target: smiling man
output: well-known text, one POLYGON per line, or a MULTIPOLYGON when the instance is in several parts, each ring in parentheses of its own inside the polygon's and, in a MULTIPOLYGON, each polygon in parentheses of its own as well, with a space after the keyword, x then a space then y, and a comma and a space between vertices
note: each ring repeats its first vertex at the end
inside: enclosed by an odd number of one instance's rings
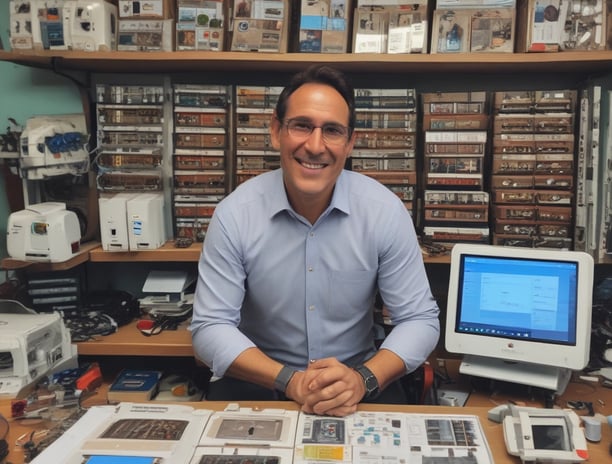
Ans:
POLYGON ((206 397, 210 400, 294 400, 308 413, 344 416, 355 411, 359 402, 403 403, 407 399, 397 379, 420 366, 435 347, 439 337, 438 307, 430 291, 412 220, 400 199, 380 183, 363 175, 343 169, 354 145, 355 104, 353 88, 342 73, 328 66, 314 66, 295 76, 280 95, 271 123, 271 136, 274 148, 280 152, 281 168, 246 181, 218 205, 208 229, 200 259, 192 325, 193 346, 197 355, 214 373, 206 397), (373 310, 377 291, 388 309, 394 327, 378 350, 375 344, 373 310))

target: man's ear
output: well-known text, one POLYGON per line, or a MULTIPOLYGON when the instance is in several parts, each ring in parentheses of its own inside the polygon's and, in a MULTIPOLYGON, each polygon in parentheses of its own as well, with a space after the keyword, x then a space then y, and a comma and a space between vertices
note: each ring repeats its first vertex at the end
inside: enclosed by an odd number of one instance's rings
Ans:
POLYGON ((280 132, 282 128, 282 124, 280 120, 276 117, 276 112, 274 112, 271 119, 270 124, 270 134, 271 144, 273 149, 279 151, 280 149, 280 132))

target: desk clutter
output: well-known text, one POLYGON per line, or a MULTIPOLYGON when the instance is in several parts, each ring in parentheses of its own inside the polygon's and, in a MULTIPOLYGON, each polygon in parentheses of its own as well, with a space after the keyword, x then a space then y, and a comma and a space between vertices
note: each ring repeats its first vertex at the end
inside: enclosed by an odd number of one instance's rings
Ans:
POLYGON ((163 371, 153 370, 123 369, 108 388, 107 398, 110 403, 129 402, 139 402, 155 400, 160 401, 200 401, 203 396, 203 391, 198 388, 191 379, 182 375, 172 374, 164 375, 163 371))
POLYGON ((13 397, 23 389, 36 382, 48 374, 77 366, 77 350, 75 345, 71 344, 70 336, 63 323, 60 315, 56 313, 44 314, 37 314, 15 301, 7 300, 0 300, 0 353, 0 397, 13 397))
POLYGON ((143 285, 140 298, 126 291, 110 289, 100 290, 88 290, 85 283, 86 279, 81 270, 74 269, 66 271, 41 272, 29 275, 21 288, 17 292, 16 297, 27 309, 40 313, 55 314, 60 316, 69 332, 72 342, 83 342, 114 333, 120 328, 138 318, 137 328, 145 336, 160 334, 163 330, 176 330, 180 324, 188 320, 192 314, 195 276, 183 271, 150 271, 143 285))
POLYGON ((295 410, 246 408, 232 402, 223 412, 180 405, 125 402, 117 406, 95 406, 90 408, 68 431, 33 460, 33 464, 61 463, 66 464, 123 463, 156 464, 253 463, 280 464, 313 462, 360 463, 383 462, 387 463, 418 462, 492 464, 493 458, 478 416, 361 411, 343 418, 307 415, 295 410))
POLYGON ((523 462, 578 463, 587 460, 598 463, 602 445, 608 446, 609 431, 605 420, 612 428, 612 415, 605 417, 606 409, 575 412, 581 408, 573 400, 552 408, 520 406, 512 400, 489 409, 487 416, 470 408, 443 408, 439 414, 436 408, 406 410, 401 406, 385 412, 360 411, 344 418, 302 414, 298 411, 284 409, 284 403, 250 409, 231 402, 224 411, 213 412, 220 406, 204 401, 194 408, 194 403, 201 400, 201 393, 186 376, 145 369, 125 370, 116 375, 113 385, 129 385, 139 396, 111 397, 112 384, 106 394, 99 365, 93 363, 52 375, 24 400, 12 400, 10 423, 28 424, 28 431, 16 439, 15 446, 24 450, 25 462, 75 464, 112 464, 153 463, 157 464, 254 463, 270 464, 327 462, 350 463, 493 464, 493 458, 505 447, 507 453, 521 458, 523 462), (491 440, 491 423, 503 423, 503 444, 490 447, 486 439, 491 440), (532 456, 539 456, 542 460, 528 460, 532 456), (177 401, 190 401, 182 405, 177 401))
POLYGON ((586 371, 591 374, 600 375, 604 380, 604 385, 609 388, 612 388, 612 278, 608 277, 601 281, 594 289, 591 340, 591 356, 586 371))

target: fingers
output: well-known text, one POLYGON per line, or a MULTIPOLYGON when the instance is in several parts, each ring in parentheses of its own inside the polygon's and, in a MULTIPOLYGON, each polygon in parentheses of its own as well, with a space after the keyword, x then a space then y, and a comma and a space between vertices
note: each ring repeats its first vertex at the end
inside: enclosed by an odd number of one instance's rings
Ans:
POLYGON ((355 412, 359 401, 363 395, 360 376, 352 369, 334 358, 326 358, 311 362, 306 370, 302 372, 299 381, 299 402, 302 406, 302 412, 321 415, 329 415, 342 417, 355 412))
POLYGON ((311 362, 306 371, 306 383, 310 391, 320 390, 344 378, 350 369, 345 365, 334 358, 326 358, 311 362))
POLYGON ((351 384, 347 382, 347 377, 342 377, 330 383, 326 383, 325 387, 311 391, 306 395, 304 405, 310 413, 323 415, 327 414, 341 416, 354 412, 358 403, 360 398, 351 384))
POLYGON ((324 413, 317 413, 311 408, 305 405, 303 405, 301 409, 303 413, 310 414, 318 414, 339 417, 344 417, 357 411, 357 405, 349 406, 342 406, 326 410, 324 413))
POLYGON ((315 414, 322 415, 345 415, 356 410, 356 403, 352 400, 353 396, 353 391, 349 390, 343 390, 338 394, 330 398, 319 401, 312 405, 312 409, 315 414))
POLYGON ((303 404, 301 410, 306 413, 311 414, 336 416, 338 417, 342 417, 355 412, 357 409, 357 403, 353 403, 353 393, 349 390, 345 390, 340 394, 329 399, 311 403, 307 402, 303 404))
POLYGON ((340 417, 344 417, 357 411, 357 405, 352 405, 354 406, 342 406, 337 408, 333 408, 328 410, 324 413, 323 414, 330 416, 340 417))

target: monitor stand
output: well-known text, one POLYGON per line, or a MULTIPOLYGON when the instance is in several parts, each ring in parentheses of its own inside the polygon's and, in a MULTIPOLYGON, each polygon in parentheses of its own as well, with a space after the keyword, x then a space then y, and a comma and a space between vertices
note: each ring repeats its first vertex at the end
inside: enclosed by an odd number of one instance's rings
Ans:
POLYGON ((557 367, 512 361, 480 356, 465 355, 458 371, 462 374, 488 378, 503 381, 532 386, 554 391, 559 395, 563 394, 568 384, 571 377, 571 370, 557 367))

